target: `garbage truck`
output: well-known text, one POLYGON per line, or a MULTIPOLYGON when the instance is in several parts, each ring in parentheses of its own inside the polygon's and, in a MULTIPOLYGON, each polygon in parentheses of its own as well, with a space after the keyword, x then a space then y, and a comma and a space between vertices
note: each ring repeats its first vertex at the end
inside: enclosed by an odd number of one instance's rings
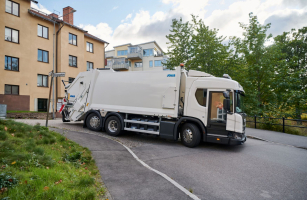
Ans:
POLYGON ((154 71, 130 71, 126 72, 114 71, 113 69, 101 68, 79 73, 72 83, 65 85, 65 97, 60 111, 63 122, 78 121, 83 121, 83 126, 95 131, 103 131, 112 136, 119 136, 122 132, 129 131, 152 135, 171 140, 180 140, 186 147, 196 147, 201 141, 208 142, 232 145, 236 145, 243 144, 246 140, 245 132, 246 122, 246 115, 243 111, 243 105, 244 91, 242 86, 236 81, 226 74, 221 77, 216 77, 204 72, 193 70, 185 70, 182 65, 174 70, 154 71))

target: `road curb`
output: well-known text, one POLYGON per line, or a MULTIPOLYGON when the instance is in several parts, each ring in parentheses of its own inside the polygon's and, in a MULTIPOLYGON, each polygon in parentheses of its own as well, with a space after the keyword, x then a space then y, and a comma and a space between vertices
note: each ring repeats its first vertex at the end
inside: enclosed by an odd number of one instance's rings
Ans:
POLYGON ((248 135, 245 137, 252 139, 254 139, 267 142, 277 144, 291 147, 298 148, 302 149, 307 150, 307 147, 303 147, 291 145, 280 143, 275 142, 264 139, 259 137, 248 135))

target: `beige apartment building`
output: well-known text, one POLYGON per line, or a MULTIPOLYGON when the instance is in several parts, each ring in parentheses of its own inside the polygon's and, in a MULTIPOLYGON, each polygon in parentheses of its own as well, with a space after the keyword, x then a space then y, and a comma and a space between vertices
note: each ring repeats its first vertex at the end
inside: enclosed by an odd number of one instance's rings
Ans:
POLYGON ((132 45, 131 43, 115 46, 113 50, 106 51, 105 55, 106 61, 106 68, 110 68, 115 70, 128 71, 156 70, 164 70, 165 68, 163 65, 166 61, 167 58, 160 47, 154 40, 150 42, 142 43, 143 44, 132 45))
POLYGON ((56 107, 56 102, 64 97, 64 87, 61 80, 72 81, 80 72, 88 70, 91 68, 104 68, 105 54, 105 47, 108 43, 103 40, 91 35, 87 31, 73 25, 73 20, 74 10, 70 7, 63 8, 63 20, 60 20, 58 15, 54 14, 46 14, 31 8, 31 0, 0 0, 0 38, 4 38, 0 42, 0 63, 2 67, 0 70, 0 104, 7 104, 7 110, 14 110, 47 111, 47 108, 51 79, 48 75, 53 69, 53 64, 56 72, 66 72, 66 77, 55 80, 55 109, 56 107), (55 30, 55 38, 53 36, 55 30))

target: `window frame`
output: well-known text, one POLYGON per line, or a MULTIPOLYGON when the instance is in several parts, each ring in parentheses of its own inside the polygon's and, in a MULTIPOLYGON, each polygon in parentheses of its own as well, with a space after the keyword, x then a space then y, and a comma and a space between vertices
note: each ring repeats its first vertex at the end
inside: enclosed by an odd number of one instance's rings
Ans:
MULTIPOLYGON (((87 65, 86 68, 87 66, 87 71, 91 71, 89 70, 88 69, 88 64, 92 64, 92 69, 94 69, 94 63, 89 61, 87 61, 87 65)), ((89 69, 90 69, 90 68, 89 67, 89 69)))
POLYGON ((134 68, 142 68, 143 67, 143 63, 144 62, 135 62, 134 64, 134 68), (136 65, 137 63, 141 63, 142 65, 142 66, 138 67, 136 67, 136 65))
POLYGON ((38 86, 37 84, 37 87, 43 87, 48 88, 49 86, 49 76, 47 75, 41 74, 37 74, 37 76, 41 75, 42 77, 42 86, 38 86), (47 76, 47 86, 44 86, 43 81, 44 80, 43 77, 46 76, 47 76))
POLYGON ((69 32, 69 38, 71 34, 72 36, 72 42, 71 44, 69 39, 68 37, 69 43, 70 44, 76 46, 78 46, 77 37, 78 36, 74 34, 69 32), (73 44, 74 39, 73 38, 74 35, 76 38, 76 44, 73 44))
POLYGON ((6 40, 6 39, 5 37, 5 41, 11 42, 17 44, 21 44, 19 42, 20 41, 20 37, 19 30, 5 26, 5 30, 7 28, 11 30, 11 34, 10 33, 11 37, 11 41, 10 40, 6 40), (17 42, 12 41, 12 37, 13 39, 12 34, 13 31, 12 30, 14 30, 18 32, 18 42, 17 42))
POLYGON ((73 81, 76 79, 72 77, 68 77, 68 80, 69 84, 73 82, 73 81), (70 79, 74 79, 71 81, 70 83, 70 79))
POLYGON ((154 56, 154 49, 152 48, 148 49, 143 49, 143 58, 144 57, 154 56), (146 50, 152 50, 152 54, 146 55, 144 53, 146 50))
POLYGON ((42 36, 36 35, 39 37, 46 39, 49 39, 49 27, 44 26, 40 24, 37 25, 42 27, 42 35, 42 36), (44 31, 43 32, 44 29, 43 28, 47 28, 47 38, 44 37, 43 35, 44 31))
POLYGON ((86 48, 87 52, 94 53, 94 50, 93 43, 87 42, 86 44, 86 48), (89 43, 89 51, 87 50, 87 46, 89 43), (90 44, 92 47, 92 51, 90 51, 90 44))
POLYGON ((42 57, 42 61, 38 60, 38 57, 37 60, 38 62, 49 63, 49 51, 44 50, 40 49, 37 50, 40 51, 38 50, 42 51, 42 57), (43 52, 47 52, 48 56, 47 54, 47 62, 44 62, 44 55, 43 57, 44 53, 43 52))
POLYGON ((12 15, 19 17, 20 17, 20 4, 16 2, 9 0, 6 0, 5 3, 5 12, 12 15), (17 4, 18 6, 18 15, 13 14, 13 3, 17 4), (11 4, 11 12, 7 12, 6 9, 6 5, 7 1, 9 1, 11 4))
POLYGON ((5 86, 10 86, 11 88, 11 93, 10 94, 6 94, 6 91, 4 87, 4 94, 7 95, 19 95, 20 92, 19 85, 14 85, 6 84, 3 86, 7 87, 5 86), (12 86, 16 86, 18 89, 18 94, 12 94, 12 86))
POLYGON ((69 55, 69 59, 70 61, 70 57, 72 57, 72 64, 71 66, 69 61, 69 65, 71 67, 73 67, 77 68, 78 66, 77 60, 78 62, 77 56, 69 55), (76 60, 76 66, 73 66, 73 58, 77 59, 76 60))
POLYGON ((5 70, 10 71, 19 72, 19 58, 5 55, 4 65, 7 57, 10 58, 11 58, 11 69, 7 69, 4 67, 5 70), (18 70, 13 70, 12 65, 12 58, 14 58, 18 60, 18 70))
POLYGON ((152 67, 154 67, 154 63, 153 60, 149 60, 149 65, 150 69, 152 67), (151 66, 150 64, 151 62, 151 66))
POLYGON ((208 95, 208 88, 196 88, 195 93, 195 98, 199 106, 206 107, 207 107, 208 95), (204 98, 204 91, 205 89, 206 93, 205 105, 200 104, 197 98, 196 94, 198 90, 202 90, 202 95, 203 97, 201 98, 204 98))
POLYGON ((128 50, 118 50, 117 52, 117 56, 127 56, 128 55, 128 50), (127 52, 126 54, 122 54, 122 52, 127 52), (121 52, 121 55, 119 55, 119 52, 121 52))
POLYGON ((154 60, 155 64, 154 62, 154 67, 163 67, 162 61, 164 60, 154 60), (160 66, 156 66, 156 61, 160 61, 161 63, 161 65, 160 66))

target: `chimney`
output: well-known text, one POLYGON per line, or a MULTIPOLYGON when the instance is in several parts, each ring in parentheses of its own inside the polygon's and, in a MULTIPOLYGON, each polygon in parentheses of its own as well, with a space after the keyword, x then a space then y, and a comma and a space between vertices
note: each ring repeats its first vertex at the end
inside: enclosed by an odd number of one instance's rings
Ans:
POLYGON ((63 21, 72 25, 73 25, 73 13, 71 13, 73 9, 72 7, 68 6, 64 8, 63 9, 63 21), (68 14, 69 13, 71 14, 68 14))
POLYGON ((49 14, 50 17, 53 17, 58 18, 58 15, 54 13, 49 14))

